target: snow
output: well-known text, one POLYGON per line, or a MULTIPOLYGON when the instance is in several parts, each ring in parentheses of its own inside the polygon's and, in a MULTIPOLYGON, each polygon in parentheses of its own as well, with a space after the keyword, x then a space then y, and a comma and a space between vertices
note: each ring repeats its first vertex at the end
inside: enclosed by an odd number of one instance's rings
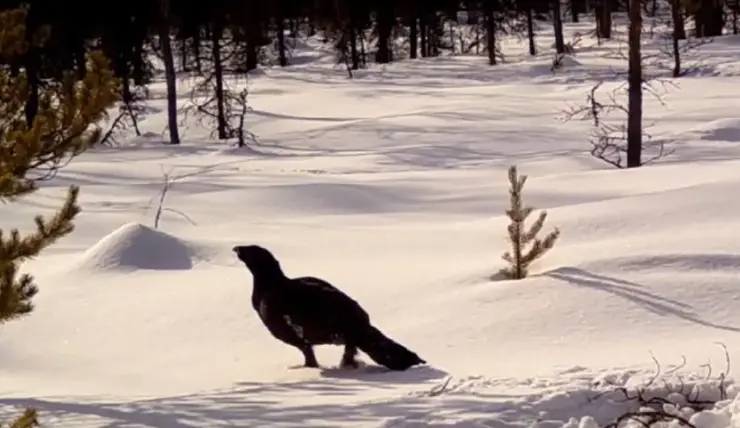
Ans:
POLYGON ((104 237, 84 252, 78 263, 71 267, 73 271, 83 271, 102 272, 114 270, 187 270, 193 267, 192 257, 194 252, 186 243, 177 238, 139 223, 133 222, 123 225, 104 237))
MULTIPOLYGON (((680 79, 665 97, 665 106, 646 96, 646 121, 654 121, 653 137, 669 144, 676 153, 647 167, 616 171, 588 155, 588 122, 560 122, 560 110, 583 101, 591 86, 623 62, 601 58, 605 48, 583 40, 576 58, 552 74, 550 53, 526 59, 525 44, 507 43, 508 62, 490 69, 483 59, 463 56, 407 61, 362 71, 350 81, 320 48, 304 54, 296 68, 267 70, 251 78, 250 129, 260 140, 248 150, 209 140, 210 130, 190 122, 182 147, 162 146, 166 116, 162 84, 153 85, 152 111, 141 124, 144 136, 82 155, 33 196, 0 208, 4 226, 30 230, 32 216, 61 206, 67 184, 80 184, 82 211, 74 233, 22 268, 34 274, 41 289, 33 316, 5 325, 0 332, 0 420, 6 420, 22 406, 37 406, 47 427, 245 427, 249 426, 394 427, 603 427, 639 405, 625 397, 620 387, 680 402, 679 390, 699 399, 721 400, 714 408, 696 412, 684 406, 674 409, 699 428, 738 426, 740 399, 725 359, 724 342, 731 362, 739 356, 740 255, 737 243, 740 177, 740 135, 735 110, 740 59, 727 47, 739 40, 729 36, 702 48, 702 72, 680 79), (361 302, 379 328, 429 361, 428 366, 390 374, 370 364, 356 371, 336 369, 342 349, 322 346, 316 350, 323 369, 295 369, 302 355, 271 337, 250 306, 251 277, 230 250, 238 244, 261 244, 275 252, 290 276, 311 274, 327 279, 361 302), (553 250, 533 266, 531 278, 507 282, 495 277, 506 249, 507 167, 513 163, 526 175, 525 201, 549 213, 545 231, 558 226, 562 236, 553 250), (164 184, 163 171, 173 179, 158 229, 153 216, 164 184), (652 381, 655 357, 661 368, 659 380, 652 381)), ((541 49, 551 42, 544 33, 541 49)))

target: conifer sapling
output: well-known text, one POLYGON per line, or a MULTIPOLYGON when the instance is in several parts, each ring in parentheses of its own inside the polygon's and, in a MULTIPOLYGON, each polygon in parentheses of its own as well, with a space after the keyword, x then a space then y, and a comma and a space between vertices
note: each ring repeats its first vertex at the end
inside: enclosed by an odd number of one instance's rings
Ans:
POLYGON ((524 279, 528 274, 528 268, 533 261, 541 257, 553 247, 561 232, 556 228, 543 239, 539 239, 537 235, 541 232, 547 215, 546 211, 541 211, 538 218, 528 231, 525 226, 525 222, 534 209, 524 206, 522 199, 522 191, 527 178, 526 175, 518 176, 516 166, 511 166, 508 171, 508 175, 510 183, 510 208, 506 210, 506 215, 510 218, 511 222, 507 228, 509 240, 512 246, 512 250, 505 253, 502 258, 510 265, 499 272, 508 279, 524 279), (528 244, 532 244, 528 251, 524 250, 528 244))
POLYGON ((38 419, 38 412, 34 409, 26 409, 22 415, 11 423, 8 428, 36 428, 41 426, 38 419))

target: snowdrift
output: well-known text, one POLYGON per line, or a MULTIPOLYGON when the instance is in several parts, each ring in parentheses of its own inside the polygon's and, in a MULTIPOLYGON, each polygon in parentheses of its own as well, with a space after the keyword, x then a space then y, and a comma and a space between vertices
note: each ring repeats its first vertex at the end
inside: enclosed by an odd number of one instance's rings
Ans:
POLYGON ((123 225, 104 237, 83 253, 79 261, 75 264, 74 268, 81 271, 98 272, 117 270, 187 270, 193 268, 197 253, 195 246, 175 237, 136 222, 131 222, 123 225))

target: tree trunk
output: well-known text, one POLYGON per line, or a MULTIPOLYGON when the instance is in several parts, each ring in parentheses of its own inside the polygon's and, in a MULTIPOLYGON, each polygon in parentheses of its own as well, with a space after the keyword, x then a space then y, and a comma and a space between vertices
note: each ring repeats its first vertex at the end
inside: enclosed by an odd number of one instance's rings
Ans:
POLYGON ((672 18, 673 22, 672 47, 673 51, 674 65, 672 74, 675 79, 681 75, 681 59, 679 41, 681 38, 685 38, 685 30, 683 25, 683 21, 681 17, 680 4, 680 0, 672 0, 671 5, 672 18))
POLYGON ((390 46, 390 42, 394 13, 393 15, 392 5, 388 5, 387 0, 382 0, 382 1, 377 14, 377 23, 376 21, 378 37, 376 56, 376 62, 380 64, 390 63, 392 60, 392 51, 390 46))
POLYGON ((492 65, 497 65, 496 50, 496 26, 493 5, 493 0, 484 0, 484 10, 486 26, 486 39, 488 52, 489 64, 492 65))
POLYGON ((627 168, 641 167, 642 145, 642 129, 643 103, 641 49, 642 18, 641 13, 640 0, 630 0, 628 50, 628 91, 627 168))
POLYGON ((724 24, 724 10, 723 12, 724 1, 720 0, 700 0, 699 2, 698 9, 694 16, 696 24, 696 37, 714 37, 722 35, 724 24))
POLYGON ((203 69, 202 65, 201 50, 201 42, 202 38, 201 35, 201 27, 197 26, 193 36, 193 50, 195 62, 196 70, 201 73, 203 69))
POLYGON ((418 32, 417 17, 412 18, 409 23, 410 29, 409 39, 410 49, 410 59, 417 59, 418 43, 418 32))
POLYGON ((435 57, 439 56, 440 52, 440 32, 441 34, 440 27, 442 24, 440 18, 435 14, 437 13, 433 13, 428 15, 427 20, 427 41, 428 57, 435 57))
POLYGON ((571 0, 570 4, 572 21, 574 23, 578 23, 579 21, 579 13, 581 13, 581 3, 579 2, 583 0, 571 0))
POLYGON ((612 19, 611 15, 612 13, 612 0, 597 0, 597 4, 595 8, 596 28, 597 34, 600 39, 611 39, 612 19))
POLYGON ((360 61, 363 67, 367 66, 366 65, 366 61, 367 55, 365 45, 365 34, 364 30, 360 29, 359 33, 360 43, 360 61))
POLYGON ((170 5, 169 0, 160 0, 160 10, 161 14, 160 18, 159 31, 160 47, 162 52, 165 69, 166 87, 168 115, 168 124, 170 139, 170 144, 176 145, 180 144, 180 139, 177 118, 177 99, 176 76, 170 38, 170 5))
POLYGON ((188 58, 187 39, 182 39, 179 45, 181 66, 181 71, 186 72, 190 71, 188 64, 188 58))
POLYGON ((357 47, 357 32, 354 23, 350 21, 349 30, 349 39, 352 68, 354 70, 358 70, 360 67, 360 60, 357 47))
POLYGON ((529 52, 531 56, 536 56, 536 48, 533 17, 533 12, 531 8, 529 8, 526 13, 527 25, 527 29, 529 45, 529 52))
POLYGON ((286 52, 285 37, 285 31, 284 20, 282 14, 278 14, 278 18, 276 19, 277 29, 278 44, 279 54, 279 62, 281 67, 284 67, 288 64, 286 52))
POLYGON ((27 77, 27 81, 28 85, 27 90, 27 98, 24 112, 27 125, 31 127, 37 115, 39 107, 40 69, 40 54, 37 48, 31 48, 26 52, 24 64, 27 77))
MULTIPOLYGON (((243 28, 245 36, 246 44, 245 42, 246 60, 245 67, 247 72, 257 69, 259 62, 260 44, 262 40, 262 28, 259 21, 257 21, 254 16, 250 16, 250 21, 245 24, 243 28)), ((219 26, 220 35, 219 40, 222 36, 224 31, 223 24, 222 22, 219 26)))
POLYGON ((428 57, 429 53, 428 44, 428 27, 426 21, 424 17, 419 19, 419 27, 420 41, 421 55, 423 58, 428 57))
POLYGON ((223 28, 220 22, 214 22, 211 36, 212 46, 212 58, 214 66, 213 72, 216 86, 215 94, 217 105, 217 131, 219 139, 227 139, 227 125, 225 113, 225 108, 223 74, 223 68, 221 54, 221 39, 223 32, 223 28))
POLYGON ((686 39, 685 22, 683 14, 683 10, 681 0, 671 0, 671 8, 674 31, 673 33, 675 38, 678 40, 682 40, 686 39))
POLYGON ((554 30, 555 41, 556 51, 559 54, 563 54, 565 51, 564 39, 563 34, 563 28, 561 12, 561 7, 560 0, 553 0, 552 5, 553 22, 554 30))

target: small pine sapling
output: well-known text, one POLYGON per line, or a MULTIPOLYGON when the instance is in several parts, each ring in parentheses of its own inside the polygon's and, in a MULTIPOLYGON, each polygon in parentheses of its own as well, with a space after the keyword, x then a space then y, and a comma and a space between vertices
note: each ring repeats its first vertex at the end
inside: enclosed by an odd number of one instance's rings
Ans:
POLYGON ((41 426, 38 417, 38 413, 36 409, 25 409, 24 413, 18 418, 11 423, 7 428, 36 428, 41 426))
POLYGON ((506 210, 506 215, 510 218, 511 222, 507 228, 509 239, 512 245, 512 250, 505 253, 502 258, 510 265, 499 272, 508 279, 522 279, 527 276, 529 265, 535 260, 541 257, 552 248, 560 235, 560 231, 556 228, 543 239, 536 237, 542 229, 547 215, 547 211, 541 211, 537 219, 528 231, 525 227, 525 221, 534 209, 530 207, 523 206, 522 197, 522 191, 527 178, 526 174, 518 177, 516 166, 511 166, 508 171, 508 175, 511 186, 509 191, 510 195, 510 208, 506 210), (524 247, 531 243, 531 247, 527 252, 524 247))

